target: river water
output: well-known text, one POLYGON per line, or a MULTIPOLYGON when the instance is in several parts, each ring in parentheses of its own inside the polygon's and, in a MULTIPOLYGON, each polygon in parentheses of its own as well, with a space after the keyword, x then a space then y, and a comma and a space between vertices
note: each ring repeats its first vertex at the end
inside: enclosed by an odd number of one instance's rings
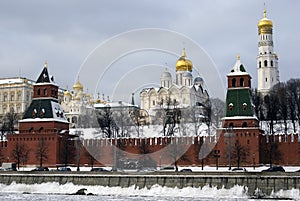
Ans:
MULTIPOLYGON (((54 182, 50 183, 36 184, 30 185, 13 183, 9 185, 0 184, 0 201, 5 200, 42 201, 54 201, 58 200, 69 201, 83 201, 87 200, 92 201, 96 200, 105 201, 150 201, 154 200, 159 201, 194 201, 198 200, 205 201, 227 201, 260 200, 265 200, 263 199, 252 199, 247 194, 247 189, 241 186, 236 186, 230 189, 218 189, 213 187, 205 186, 201 188, 195 188, 189 187, 181 189, 164 187, 157 185, 149 189, 145 188, 141 189, 136 188, 133 186, 128 188, 95 186, 81 186, 68 183, 63 185, 54 182), (85 188, 85 192, 94 195, 71 195, 79 191, 77 190, 85 188)), ((292 189, 294 190, 276 192, 271 195, 268 200, 272 200, 276 198, 278 200, 287 200, 287 198, 294 200, 300 200, 300 194, 299 189, 292 189)))

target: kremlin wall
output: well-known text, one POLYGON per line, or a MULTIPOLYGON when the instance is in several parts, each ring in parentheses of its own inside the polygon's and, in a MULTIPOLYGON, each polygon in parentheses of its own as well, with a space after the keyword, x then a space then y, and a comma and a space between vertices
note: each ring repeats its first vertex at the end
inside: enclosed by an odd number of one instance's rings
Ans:
MULTIPOLYGON (((69 133, 69 123, 58 100, 58 87, 49 76, 46 64, 33 87, 33 98, 23 117, 19 122, 19 134, 7 134, 6 140, 0 142, 0 149, 3 156, 3 162, 14 162, 22 166, 46 166, 50 167, 63 166, 109 166, 115 168, 150 168, 174 165, 185 166, 249 166, 254 167, 263 164, 294 165, 300 165, 300 149, 299 145, 300 139, 298 134, 280 135, 267 135, 259 127, 259 120, 256 116, 252 107, 251 86, 251 75, 247 72, 239 57, 238 57, 235 65, 227 76, 228 84, 226 99, 226 113, 222 121, 222 127, 209 135, 203 136, 183 136, 179 137, 171 136, 135 138, 119 138, 81 139, 77 136, 69 133)), ((266 18, 266 11, 264 11, 264 18, 258 23, 259 35, 259 55, 257 59, 259 76, 259 84, 258 89, 262 94, 266 94, 279 81, 278 58, 273 51, 272 30, 273 22, 266 18)), ((176 66, 176 72, 177 80, 184 80, 188 70, 189 74, 185 83, 191 93, 199 93, 207 100, 209 95, 203 90, 199 91, 201 82, 195 82, 198 88, 191 81, 192 64, 190 60, 185 60, 186 55, 185 50, 180 60, 181 67, 176 66), (187 68, 183 67, 187 61, 187 68)), ((169 76, 167 82, 163 82, 167 92, 170 82, 169 76)), ((143 97, 153 98, 143 90, 143 97)), ((144 104, 150 110, 150 106, 145 100, 144 104)), ((177 86, 181 84, 178 81, 177 86)))

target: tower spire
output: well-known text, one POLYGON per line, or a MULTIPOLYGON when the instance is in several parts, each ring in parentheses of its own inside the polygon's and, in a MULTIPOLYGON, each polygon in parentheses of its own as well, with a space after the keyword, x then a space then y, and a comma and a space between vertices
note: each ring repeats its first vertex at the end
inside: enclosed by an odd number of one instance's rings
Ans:
POLYGON ((47 59, 44 63, 44 68, 48 68, 48 64, 47 59))

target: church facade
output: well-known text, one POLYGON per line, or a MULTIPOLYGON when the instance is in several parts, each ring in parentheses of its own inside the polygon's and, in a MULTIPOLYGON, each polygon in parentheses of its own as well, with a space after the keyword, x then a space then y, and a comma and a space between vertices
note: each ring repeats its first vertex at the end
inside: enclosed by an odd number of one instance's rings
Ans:
POLYGON ((183 49, 181 57, 177 60, 176 65, 176 76, 173 80, 172 75, 167 69, 162 73, 160 81, 161 85, 159 88, 147 88, 143 89, 140 93, 141 109, 146 110, 149 114, 151 119, 154 119, 157 111, 166 108, 177 108, 182 109, 206 107, 209 105, 209 95, 207 91, 204 87, 204 82, 203 78, 199 76, 194 78, 192 74, 193 66, 192 62, 187 58, 186 54, 185 49, 183 49))

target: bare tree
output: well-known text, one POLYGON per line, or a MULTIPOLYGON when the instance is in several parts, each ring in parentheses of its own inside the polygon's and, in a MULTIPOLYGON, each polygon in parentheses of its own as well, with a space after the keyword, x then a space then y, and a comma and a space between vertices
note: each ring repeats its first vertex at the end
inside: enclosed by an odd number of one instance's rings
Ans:
POLYGON ((278 118, 279 105, 279 101, 278 96, 274 93, 270 93, 264 97, 264 101, 266 109, 266 115, 267 119, 270 123, 270 133, 274 134, 274 124, 275 122, 278 118))
POLYGON ((294 132, 296 132, 296 127, 295 122, 298 118, 298 122, 300 126, 300 79, 292 79, 287 82, 287 91, 289 110, 289 116, 292 122, 293 126, 294 132))
POLYGON ((44 138, 40 138, 40 139, 36 148, 35 153, 36 158, 39 160, 39 166, 42 167, 44 162, 46 162, 48 160, 48 156, 49 148, 48 144, 45 140, 44 138))
POLYGON ((18 116, 17 113, 15 113, 13 108, 11 108, 9 114, 8 112, 6 116, 7 122, 7 131, 11 134, 13 134, 15 130, 15 125, 16 125, 18 120, 18 116))
POLYGON ((215 124, 217 128, 219 126, 221 121, 220 121, 223 116, 224 118, 225 112, 225 107, 226 109, 225 102, 218 98, 213 98, 209 101, 211 101, 211 120, 212 124, 215 124))
POLYGON ((116 124, 112 115, 112 112, 110 107, 106 107, 106 108, 100 110, 97 114, 97 119, 100 127, 105 137, 110 138, 114 137, 114 134, 118 132, 118 128, 116 124))
POLYGON ((7 124, 3 119, 1 127, 1 140, 0 138, 1 141, 5 139, 4 138, 6 134, 8 129, 7 124))
POLYGON ((280 163, 282 159, 282 155, 278 148, 278 145, 274 140, 272 136, 270 142, 266 143, 263 143, 261 146, 261 152, 260 156, 262 163, 269 164, 270 164, 271 167, 274 163, 280 163))
POLYGON ((20 168, 20 164, 23 159, 25 161, 28 157, 30 151, 28 147, 24 144, 17 141, 14 146, 13 150, 11 151, 11 155, 14 160, 16 160, 18 168, 18 169, 20 168))
POLYGON ((249 163, 249 161, 247 161, 248 157, 250 153, 249 152, 249 148, 245 146, 242 146, 238 140, 237 140, 233 148, 232 153, 232 157, 231 159, 236 162, 238 168, 240 167, 241 163, 249 163))
POLYGON ((133 122, 135 125, 137 132, 139 138, 140 135, 140 127, 142 126, 149 125, 149 116, 147 111, 145 110, 134 107, 135 108, 132 108, 129 112, 130 116, 133 121, 133 122))
POLYGON ((60 143, 59 150, 60 150, 59 155, 60 160, 64 165, 65 167, 69 164, 73 163, 76 155, 76 150, 74 144, 74 140, 67 135, 61 137, 59 143, 60 143))
POLYGON ((285 134, 287 134, 287 129, 288 111, 288 101, 287 97, 286 84, 284 83, 280 83, 276 85, 275 85, 273 89, 274 93, 276 93, 278 97, 279 108, 278 112, 279 112, 280 119, 283 120, 284 126, 285 134))
POLYGON ((252 90, 252 99, 254 106, 254 111, 257 116, 260 120, 265 120, 264 110, 262 109, 264 109, 264 105, 262 104, 264 104, 263 99, 261 95, 257 90, 256 88, 253 92, 252 90))

